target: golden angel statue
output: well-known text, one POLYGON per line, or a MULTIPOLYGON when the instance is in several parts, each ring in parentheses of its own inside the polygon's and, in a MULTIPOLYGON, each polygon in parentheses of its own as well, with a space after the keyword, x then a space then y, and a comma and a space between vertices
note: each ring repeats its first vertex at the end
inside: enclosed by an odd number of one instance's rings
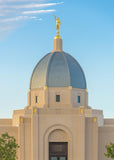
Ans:
POLYGON ((59 30, 59 26, 61 23, 58 16, 57 19, 55 15, 52 15, 55 17, 56 23, 56 29, 59 30))

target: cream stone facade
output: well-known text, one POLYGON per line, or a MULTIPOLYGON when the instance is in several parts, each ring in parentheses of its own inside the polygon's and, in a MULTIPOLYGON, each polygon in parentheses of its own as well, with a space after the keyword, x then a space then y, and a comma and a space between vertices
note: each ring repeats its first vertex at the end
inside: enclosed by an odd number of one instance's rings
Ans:
POLYGON ((62 46, 62 39, 56 37, 54 40, 54 47, 53 51, 44 57, 36 66, 31 76, 30 85, 28 93, 28 106, 21 110, 14 110, 12 119, 0 119, 0 135, 3 133, 8 132, 10 135, 15 137, 20 147, 17 153, 19 160, 102 160, 106 159, 104 156, 105 149, 105 145, 111 143, 109 142, 114 142, 114 119, 104 119, 102 110, 95 110, 88 106, 88 95, 86 83, 83 71, 77 61, 72 57, 63 51, 62 46))

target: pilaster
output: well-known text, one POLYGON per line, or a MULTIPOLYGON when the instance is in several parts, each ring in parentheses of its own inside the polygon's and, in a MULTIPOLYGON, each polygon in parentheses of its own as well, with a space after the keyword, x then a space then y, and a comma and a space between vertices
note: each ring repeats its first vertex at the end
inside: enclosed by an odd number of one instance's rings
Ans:
POLYGON ((31 148, 32 152, 32 156, 31 160, 39 160, 38 156, 39 156, 38 152, 39 154, 38 143, 38 108, 37 107, 33 107, 32 110, 31 126, 31 133, 32 131, 31 136, 32 143, 31 148))
POLYGON ((19 120, 19 147, 20 145, 19 151, 20 149, 19 156, 19 160, 25 160, 25 132, 24 121, 24 117, 20 117, 19 120))

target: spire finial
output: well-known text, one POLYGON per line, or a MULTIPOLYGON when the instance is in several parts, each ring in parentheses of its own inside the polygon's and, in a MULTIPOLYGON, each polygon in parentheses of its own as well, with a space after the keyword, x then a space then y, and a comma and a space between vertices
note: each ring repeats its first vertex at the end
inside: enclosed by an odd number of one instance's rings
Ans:
POLYGON ((53 15, 56 21, 56 23, 57 35, 53 38, 56 39, 61 39, 61 36, 59 34, 59 26, 61 23, 58 16, 57 19, 55 15, 53 15))

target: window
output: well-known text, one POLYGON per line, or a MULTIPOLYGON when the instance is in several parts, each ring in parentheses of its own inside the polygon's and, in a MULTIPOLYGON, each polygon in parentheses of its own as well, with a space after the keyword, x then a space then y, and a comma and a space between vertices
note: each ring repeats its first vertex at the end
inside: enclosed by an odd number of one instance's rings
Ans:
POLYGON ((38 96, 36 96, 35 99, 35 103, 38 103, 38 96))
POLYGON ((80 103, 80 96, 77 96, 77 103, 80 103))
POLYGON ((60 95, 56 95, 56 102, 60 102, 60 95))

